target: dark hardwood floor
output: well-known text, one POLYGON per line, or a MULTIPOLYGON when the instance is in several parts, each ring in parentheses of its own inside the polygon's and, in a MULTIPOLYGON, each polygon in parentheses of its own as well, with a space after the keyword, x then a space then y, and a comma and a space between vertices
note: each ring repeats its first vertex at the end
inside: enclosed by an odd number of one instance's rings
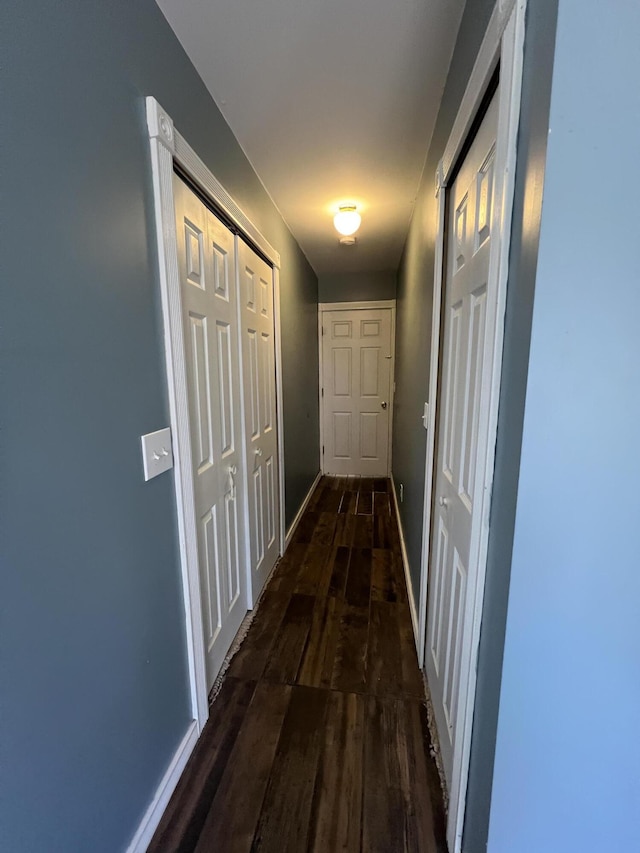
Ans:
POLYGON ((444 820, 438 775, 430 753, 423 684, 416 656, 396 524, 387 481, 362 478, 323 478, 260 602, 246 639, 235 654, 206 726, 150 846, 149 851, 232 853, 332 853, 336 851, 445 853, 444 820))

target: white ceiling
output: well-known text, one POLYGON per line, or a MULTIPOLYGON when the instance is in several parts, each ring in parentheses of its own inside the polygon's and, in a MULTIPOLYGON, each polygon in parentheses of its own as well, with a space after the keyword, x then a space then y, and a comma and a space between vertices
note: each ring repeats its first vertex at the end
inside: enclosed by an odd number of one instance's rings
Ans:
POLYGON ((317 274, 395 269, 400 259, 465 0, 156 0, 317 274), (363 222, 354 248, 340 246, 331 219, 340 201, 357 201, 363 222))

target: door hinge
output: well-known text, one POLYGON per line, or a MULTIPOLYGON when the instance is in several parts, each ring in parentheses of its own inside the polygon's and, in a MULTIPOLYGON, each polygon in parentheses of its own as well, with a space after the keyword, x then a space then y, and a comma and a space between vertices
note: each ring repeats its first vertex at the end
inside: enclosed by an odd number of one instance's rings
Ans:
POLYGON ((325 331, 324 326, 321 327, 321 333, 323 337, 325 333, 325 331))
POLYGON ((322 388, 321 391, 321 396, 324 397, 324 388, 322 388))
POLYGON ((322 453, 324 456, 325 451, 325 447, 323 444, 322 449, 322 453))

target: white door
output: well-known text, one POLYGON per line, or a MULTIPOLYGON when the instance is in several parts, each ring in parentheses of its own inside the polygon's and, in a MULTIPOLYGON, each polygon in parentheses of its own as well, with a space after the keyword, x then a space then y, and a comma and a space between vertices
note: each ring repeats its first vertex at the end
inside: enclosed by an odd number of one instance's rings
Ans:
POLYGON ((430 567, 426 665, 428 682, 434 706, 444 768, 450 790, 460 761, 460 739, 464 726, 466 687, 472 663, 466 638, 470 634, 473 602, 466 592, 474 587, 477 568, 469 548, 481 519, 476 509, 482 489, 484 456, 480 460, 477 440, 485 342, 485 328, 494 182, 494 160, 499 98, 495 95, 449 193, 445 290, 443 298, 444 326, 441 393, 439 407, 430 567))
POLYGON ((242 443, 239 396, 240 383, 234 251, 234 237, 178 177, 174 175, 174 187, 179 269, 183 310, 195 506, 198 535, 198 555, 203 607, 203 625, 205 638, 208 688, 212 685, 247 609, 246 575, 242 567, 244 548, 242 533, 241 457, 242 443))
POLYGON ((245 427, 244 437, 247 472, 247 497, 250 533, 249 542, 252 600, 255 602, 279 555, 279 505, 275 363, 273 270, 248 245, 238 238, 237 248, 243 369, 243 384, 245 427))
POLYGON ((392 365, 392 312, 390 308, 378 309, 327 310, 322 312, 323 471, 327 474, 386 477, 389 469, 389 460, 392 365))

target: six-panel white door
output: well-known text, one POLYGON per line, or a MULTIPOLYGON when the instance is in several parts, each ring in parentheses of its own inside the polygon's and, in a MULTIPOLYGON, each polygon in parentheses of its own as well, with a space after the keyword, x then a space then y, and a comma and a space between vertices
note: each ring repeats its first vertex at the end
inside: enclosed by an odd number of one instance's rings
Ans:
POLYGON ((391 407, 390 394, 392 371, 392 313, 390 308, 322 311, 323 472, 327 474, 387 477, 389 468, 389 433, 391 407))
POLYGON ((494 185, 494 158, 499 98, 495 95, 449 193, 445 289, 443 298, 444 326, 441 391, 438 416, 438 432, 431 545, 426 660, 427 677, 433 702, 445 773, 450 787, 460 746, 459 735, 464 729, 465 699, 470 666, 464 633, 471 630, 472 611, 468 590, 474 588, 477 568, 470 547, 476 526, 481 523, 477 509, 483 477, 477 439, 482 385, 486 311, 494 185))
POLYGON ((247 472, 247 500, 249 523, 250 568, 252 600, 255 602, 279 555, 279 496, 277 450, 277 418, 276 405, 273 270, 246 244, 238 237, 237 241, 239 310, 242 346, 246 468, 247 472))
POLYGON ((236 277, 233 235, 178 177, 174 175, 174 189, 179 271, 181 285, 196 520, 198 537, 197 543, 203 614, 208 689, 212 685, 247 609, 246 573, 243 568, 244 545, 242 528, 241 469, 242 442, 239 391, 240 384, 236 297, 236 277))

